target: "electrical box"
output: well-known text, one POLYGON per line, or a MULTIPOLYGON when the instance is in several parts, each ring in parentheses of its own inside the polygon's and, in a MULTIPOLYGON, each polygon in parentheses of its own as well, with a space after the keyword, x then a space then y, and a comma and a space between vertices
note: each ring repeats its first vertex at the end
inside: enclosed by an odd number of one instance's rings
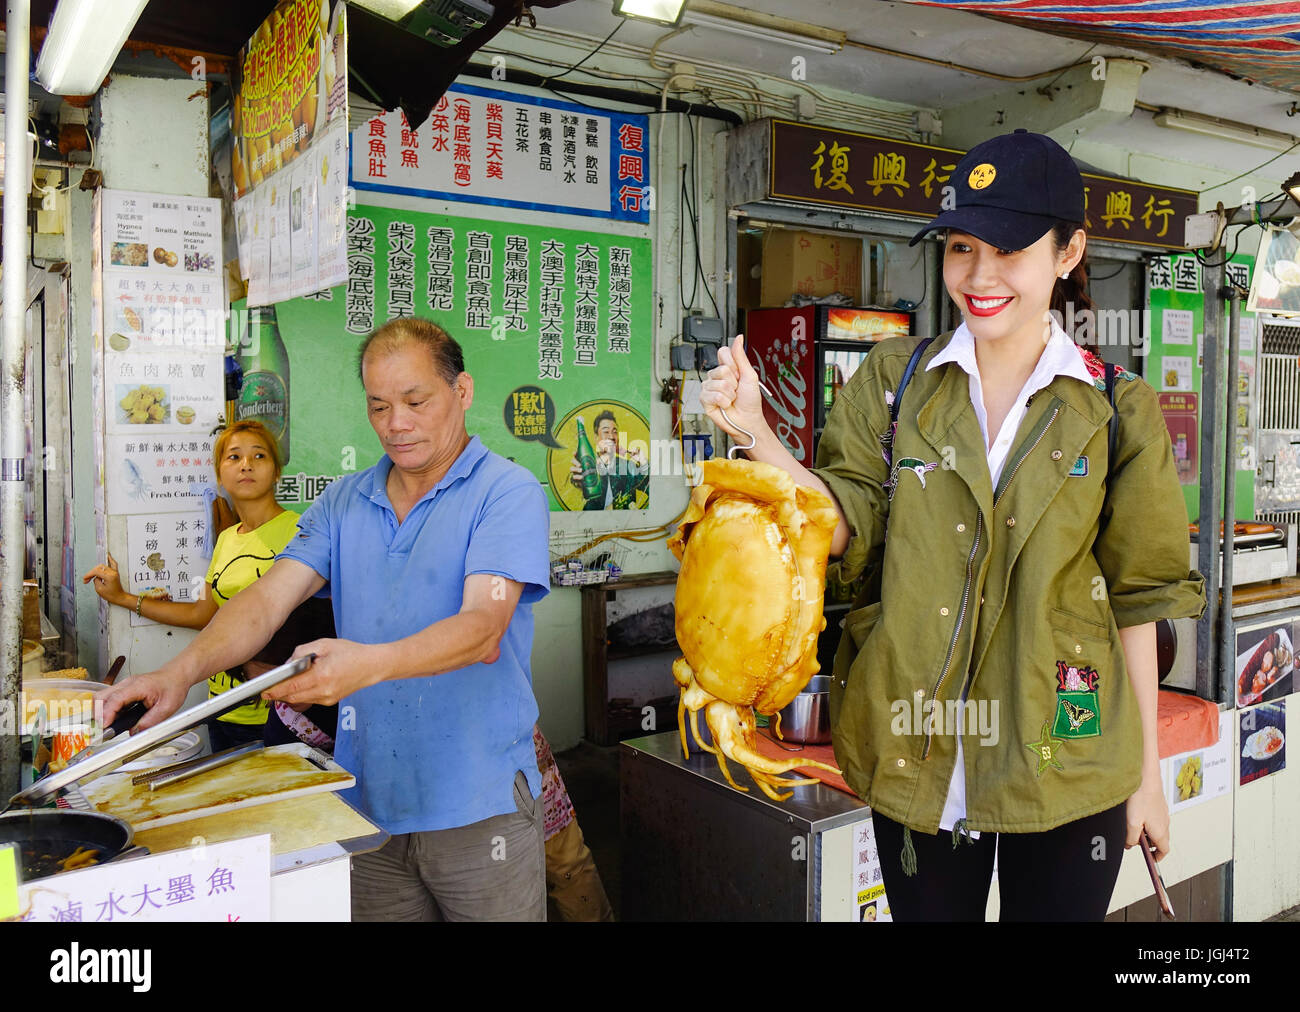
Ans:
POLYGON ((675 344, 670 347, 670 365, 673 370, 688 372, 696 369, 696 346, 687 344, 675 344))
POLYGON ((682 339, 685 343, 706 345, 721 345, 723 341, 721 320, 717 317, 709 317, 694 315, 684 317, 682 328, 682 339))
POLYGON ((1214 246, 1222 230, 1220 223, 1224 219, 1215 211, 1185 216, 1185 231, 1184 246, 1190 249, 1207 249, 1214 246))

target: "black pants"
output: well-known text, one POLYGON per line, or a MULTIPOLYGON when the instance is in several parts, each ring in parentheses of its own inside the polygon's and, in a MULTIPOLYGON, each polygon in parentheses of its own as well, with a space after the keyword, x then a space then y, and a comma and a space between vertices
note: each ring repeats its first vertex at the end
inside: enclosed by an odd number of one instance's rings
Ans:
POLYGON ((963 840, 954 850, 951 832, 943 831, 934 836, 912 831, 910 835, 917 858, 917 874, 908 877, 902 871, 903 826, 874 811, 872 817, 886 894, 894 921, 984 921, 996 850, 997 854, 1001 921, 1104 921, 1121 864, 1126 833, 1125 804, 1042 833, 982 833, 977 841, 963 840))

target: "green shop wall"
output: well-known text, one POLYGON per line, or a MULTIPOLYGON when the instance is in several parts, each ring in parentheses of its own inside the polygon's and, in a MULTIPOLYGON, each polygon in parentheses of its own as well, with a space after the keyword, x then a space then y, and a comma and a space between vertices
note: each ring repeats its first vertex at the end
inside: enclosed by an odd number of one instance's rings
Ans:
MULTIPOLYGON (((1146 378, 1157 391, 1196 394, 1199 408, 1195 427, 1198 470, 1207 468, 1199 453, 1199 412, 1206 408, 1201 392, 1204 334, 1204 301, 1203 268, 1192 253, 1153 257, 1148 266, 1148 299, 1151 342, 1146 363, 1146 378)), ((1238 417, 1234 426, 1240 462, 1251 467, 1239 466, 1235 474, 1236 520, 1254 519, 1254 437, 1256 389, 1255 374, 1257 327, 1254 314, 1242 312, 1242 341, 1239 353, 1238 417)), ((1239 254, 1230 261, 1227 268, 1239 283, 1248 288, 1255 257, 1239 254)), ((1199 516, 1200 482, 1194 478, 1182 485, 1190 522, 1199 516)))
MULTIPOLYGON (((567 481, 576 441, 576 417, 583 414, 589 431, 596 413, 609 409, 617 417, 621 438, 648 443, 651 381, 651 242, 642 238, 364 206, 351 211, 349 222, 349 284, 275 305, 275 316, 288 360, 289 457, 276 497, 288 507, 303 511, 333 479, 376 463, 383 451, 367 419, 363 392, 356 370, 357 351, 366 334, 396 316, 419 316, 439 322, 461 345, 476 389, 466 425, 492 450, 527 467, 547 489, 552 510, 581 509, 583 500, 567 481)), ((260 369, 270 336, 252 342, 246 334, 239 359, 246 376, 260 369)), ((247 383, 242 402, 256 400, 247 383)), ((245 404, 236 415, 258 411, 245 404)))

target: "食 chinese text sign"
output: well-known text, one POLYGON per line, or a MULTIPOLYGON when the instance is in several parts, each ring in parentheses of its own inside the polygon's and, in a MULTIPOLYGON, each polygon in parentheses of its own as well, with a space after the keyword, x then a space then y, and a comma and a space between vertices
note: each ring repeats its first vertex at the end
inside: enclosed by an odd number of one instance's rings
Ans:
POLYGON ((378 116, 359 127, 351 139, 352 184, 359 189, 601 217, 645 224, 649 219, 649 117, 594 109, 574 104, 463 85, 452 85, 419 130, 411 130, 400 109, 378 116))

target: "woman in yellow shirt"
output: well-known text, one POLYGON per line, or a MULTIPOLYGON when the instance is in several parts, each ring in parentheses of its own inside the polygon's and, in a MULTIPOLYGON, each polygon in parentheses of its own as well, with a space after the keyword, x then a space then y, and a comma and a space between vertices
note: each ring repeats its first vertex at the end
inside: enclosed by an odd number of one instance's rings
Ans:
MULTIPOLYGON (((83 582, 94 580, 95 591, 109 603, 135 610, 137 614, 161 623, 197 629, 204 628, 219 607, 266 572, 276 556, 294 535, 299 514, 279 506, 274 497, 275 485, 282 469, 276 440, 261 422, 243 419, 226 428, 216 440, 214 462, 218 483, 231 499, 240 522, 220 532, 213 553, 204 593, 192 603, 128 593, 122 586, 115 562, 109 557, 108 564, 95 566, 83 578, 83 582)), ((262 740, 269 704, 259 699, 223 714, 208 723, 213 752, 246 742, 262 740)), ((212 697, 245 680, 241 670, 219 673, 208 680, 212 697)))

